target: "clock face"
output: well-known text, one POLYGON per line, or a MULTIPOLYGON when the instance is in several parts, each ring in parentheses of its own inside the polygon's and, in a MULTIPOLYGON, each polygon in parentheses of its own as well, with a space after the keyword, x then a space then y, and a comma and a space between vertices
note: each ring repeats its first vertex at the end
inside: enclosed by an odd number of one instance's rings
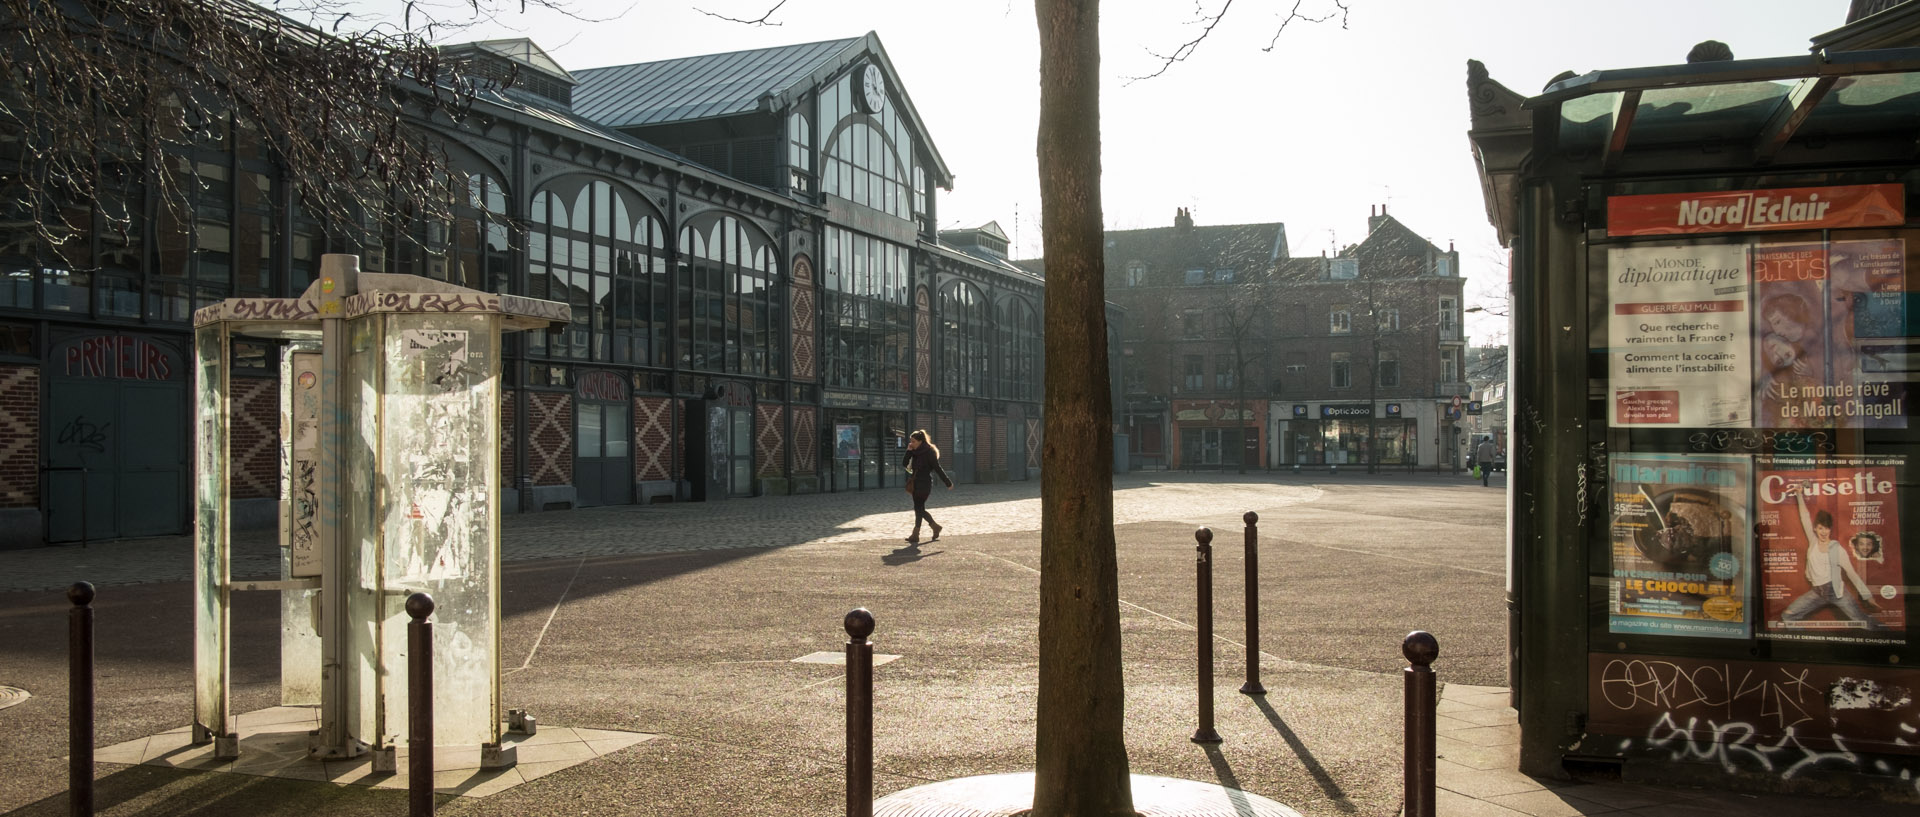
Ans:
POLYGON ((862 71, 860 76, 863 108, 867 113, 879 113, 884 107, 886 99, 885 79, 882 71, 876 64, 868 63, 862 71))

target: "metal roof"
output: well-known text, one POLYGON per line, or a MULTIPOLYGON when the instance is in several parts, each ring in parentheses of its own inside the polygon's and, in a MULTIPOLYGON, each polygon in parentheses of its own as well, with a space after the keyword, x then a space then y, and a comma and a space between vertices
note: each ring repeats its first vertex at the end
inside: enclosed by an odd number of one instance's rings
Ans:
POLYGON ((731 116, 759 110, 765 97, 782 95, 794 86, 811 83, 814 72, 843 52, 864 47, 867 38, 861 37, 626 65, 576 70, 573 74, 580 84, 573 90, 573 113, 607 127, 619 128, 731 116))
POLYGON ((1746 173, 1836 162, 1910 162, 1914 153, 1914 122, 1920 122, 1920 48, 1894 48, 1596 71, 1550 84, 1541 95, 1525 99, 1491 80, 1478 62, 1470 63, 1469 96, 1475 149, 1490 219, 1508 245, 1517 227, 1516 184, 1547 159, 1590 163, 1585 172, 1606 176, 1737 170, 1746 173), (1551 126, 1544 141, 1536 139, 1537 126, 1551 126), (1845 149, 1829 149, 1845 139, 1845 149))
POLYGON ((453 48, 468 47, 493 53, 513 61, 527 65, 569 82, 575 82, 576 78, 528 38, 512 38, 472 42, 453 46, 453 48))

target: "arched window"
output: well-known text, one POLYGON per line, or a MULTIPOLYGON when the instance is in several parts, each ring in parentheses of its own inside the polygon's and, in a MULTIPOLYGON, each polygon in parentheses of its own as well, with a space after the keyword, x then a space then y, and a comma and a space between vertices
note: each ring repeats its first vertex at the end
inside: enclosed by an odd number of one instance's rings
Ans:
MULTIPOLYGON (((414 217, 393 249, 393 272, 419 275, 478 290, 506 292, 510 277, 508 263, 508 218, 505 189, 500 181, 487 173, 456 171, 448 181, 452 210, 450 223, 414 217)), ((383 253, 368 247, 362 266, 367 271, 385 271, 383 253)))
POLYGON ((814 189, 811 183, 813 167, 812 154, 812 137, 811 126, 805 114, 796 112, 790 115, 788 125, 790 186, 796 191, 810 192, 814 189))
POLYGON ((1001 399, 1033 401, 1038 399, 1040 387, 1039 352, 1039 329, 1036 310, 1024 298, 1012 297, 1002 301, 996 312, 996 323, 1002 361, 998 375, 1000 383, 998 394, 1001 399))
POLYGON ((824 236, 823 336, 834 339, 824 357, 826 385, 838 387, 906 392, 911 354, 911 315, 909 307, 910 254, 905 246, 828 225, 824 236))
POLYGON ((693 217, 681 230, 680 243, 688 278, 681 294, 679 314, 681 364, 696 370, 773 377, 784 374, 783 315, 779 267, 773 243, 763 231, 732 215, 709 213, 693 217))
POLYGON ((945 393, 952 396, 984 396, 987 377, 989 339, 988 304, 978 289, 965 282, 954 282, 941 291, 939 309, 942 331, 942 381, 945 393))
POLYGON ((529 216, 527 295, 571 304, 573 321, 561 336, 550 340, 545 333, 528 333, 529 353, 559 358, 662 366, 667 365, 667 329, 671 319, 671 290, 663 219, 649 202, 633 192, 603 181, 578 177, 556 181, 535 194, 529 216))
POLYGON ((849 74, 822 91, 820 103, 821 131, 827 135, 821 161, 821 190, 906 220, 911 218, 915 200, 911 184, 916 166, 912 135, 897 105, 889 104, 873 115, 861 112, 851 102, 857 91, 849 74))

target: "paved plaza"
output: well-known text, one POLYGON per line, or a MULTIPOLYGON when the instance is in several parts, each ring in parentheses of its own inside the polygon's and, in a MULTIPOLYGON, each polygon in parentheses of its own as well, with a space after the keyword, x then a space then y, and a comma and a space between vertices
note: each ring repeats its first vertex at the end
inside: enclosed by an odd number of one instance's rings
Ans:
MULTIPOLYGON (((911 515, 901 491, 594 509, 507 517, 503 527, 503 703, 535 714, 543 734, 581 736, 569 762, 537 760, 509 776, 443 784, 442 814, 844 815, 844 671, 831 659, 846 641, 841 618, 855 606, 874 611, 876 652, 895 657, 875 668, 875 796, 903 795, 943 781, 1031 772, 1037 639, 1039 483, 1027 483, 937 490, 930 506, 946 529, 942 541, 907 546, 911 515)), ((1859 813, 1859 803, 1527 778, 1513 771, 1516 730, 1505 702, 1504 491, 1451 475, 1134 474, 1117 477, 1115 497, 1130 756, 1136 779, 1192 780, 1257 796, 1227 799, 1237 813, 1270 800, 1306 815, 1391 817, 1400 810, 1402 636, 1414 628, 1432 631, 1439 642, 1441 815, 1638 815, 1859 813), (1195 745, 1195 527, 1214 528, 1216 745, 1195 745), (1266 696, 1240 695, 1250 656, 1244 641, 1243 513, 1259 514, 1261 670, 1266 696)), ((255 756, 221 769, 169 741, 192 720, 191 541, 177 537, 0 552, 0 684, 30 696, 0 712, 0 814, 66 814, 65 586, 80 578, 99 585, 97 801, 102 814, 393 815, 406 810, 405 783, 330 764, 255 756)), ((235 594, 232 711, 282 721, 278 697, 278 598, 264 591, 235 594)), ((272 536, 246 531, 236 537, 235 578, 272 578, 278 569, 272 536)))

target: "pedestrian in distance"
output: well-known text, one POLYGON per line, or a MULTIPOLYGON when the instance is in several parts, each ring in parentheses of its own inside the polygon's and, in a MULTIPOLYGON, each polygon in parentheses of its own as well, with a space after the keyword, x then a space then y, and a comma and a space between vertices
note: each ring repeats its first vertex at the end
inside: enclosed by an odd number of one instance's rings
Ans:
POLYGON ((930 533, 929 542, 939 540, 942 528, 927 511, 925 505, 932 488, 933 478, 936 474, 950 491, 955 485, 939 462, 940 453, 938 448, 931 442, 925 430, 916 430, 911 433, 902 465, 908 472, 907 492, 912 496, 915 515, 914 532, 904 540, 910 544, 918 544, 923 520, 929 527, 930 533))
POLYGON ((1483 438, 1475 453, 1475 460, 1478 466, 1484 487, 1490 487, 1490 480, 1491 466, 1497 454, 1497 448, 1489 435, 1483 438))

